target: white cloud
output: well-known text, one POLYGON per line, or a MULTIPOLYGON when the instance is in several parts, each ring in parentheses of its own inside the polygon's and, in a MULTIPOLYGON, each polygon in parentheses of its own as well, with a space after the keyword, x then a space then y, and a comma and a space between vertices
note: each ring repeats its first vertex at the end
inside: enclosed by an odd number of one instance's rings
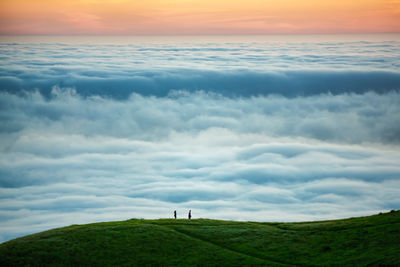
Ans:
POLYGON ((56 226, 93 221, 125 219, 133 217, 157 218, 169 216, 171 210, 178 209, 180 214, 192 208, 197 217, 249 220, 297 220, 323 219, 368 214, 397 207, 400 203, 398 178, 400 174, 398 139, 382 139, 382 133, 397 119, 387 114, 387 110, 398 112, 398 93, 380 95, 373 93, 287 98, 275 96, 264 96, 248 98, 230 98, 202 93, 182 94, 169 98, 145 97, 136 94, 123 101, 97 97, 84 98, 73 91, 59 91, 52 99, 45 99, 37 93, 27 93, 24 97, 1 93, 2 115, 3 125, 2 132, 0 162, 2 189, 0 211, 3 240, 26 233, 20 230, 32 224, 30 232, 56 226), (319 125, 308 126, 312 118, 319 119, 331 130, 328 136, 315 135, 319 125), (362 110, 374 110, 375 116, 363 116, 362 110))

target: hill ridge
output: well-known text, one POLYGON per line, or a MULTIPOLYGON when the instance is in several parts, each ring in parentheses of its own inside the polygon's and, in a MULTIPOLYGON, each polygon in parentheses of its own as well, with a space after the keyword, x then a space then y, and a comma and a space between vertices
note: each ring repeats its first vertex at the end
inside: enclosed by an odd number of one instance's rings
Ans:
POLYGON ((336 220, 288 223, 264 222, 245 222, 202 219, 159 219, 155 220, 131 219, 127 221, 95 223, 83 225, 74 225, 50 230, 8 241, 0 245, 0 266, 7 266, 189 266, 311 266, 334 265, 352 266, 356 265, 389 266, 400 266, 400 210, 376 215, 336 220))

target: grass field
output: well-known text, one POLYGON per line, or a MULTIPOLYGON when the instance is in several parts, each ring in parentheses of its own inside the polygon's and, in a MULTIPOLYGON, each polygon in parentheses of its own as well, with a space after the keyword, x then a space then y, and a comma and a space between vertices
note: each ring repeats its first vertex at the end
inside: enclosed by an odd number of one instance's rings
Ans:
POLYGON ((16 239, 0 244, 0 266, 175 266, 324 266, 328 265, 363 266, 400 266, 400 211, 370 216, 339 220, 292 223, 271 223, 227 221, 203 219, 187 220, 160 219, 156 220, 131 219, 127 221, 76 225, 47 231, 16 239))

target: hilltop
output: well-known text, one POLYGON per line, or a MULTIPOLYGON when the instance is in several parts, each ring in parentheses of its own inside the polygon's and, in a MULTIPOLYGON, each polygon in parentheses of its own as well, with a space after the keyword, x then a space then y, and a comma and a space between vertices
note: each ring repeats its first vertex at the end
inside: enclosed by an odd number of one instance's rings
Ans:
POLYGON ((400 265, 400 210, 391 212, 377 215, 338 220, 291 223, 271 223, 227 221, 203 219, 183 220, 163 219, 155 220, 133 219, 125 221, 76 225, 50 230, 16 239, 0 244, 0 266, 90 266, 96 265, 107 266, 268 266, 288 266, 343 265, 350 266, 357 265, 396 266, 400 265))

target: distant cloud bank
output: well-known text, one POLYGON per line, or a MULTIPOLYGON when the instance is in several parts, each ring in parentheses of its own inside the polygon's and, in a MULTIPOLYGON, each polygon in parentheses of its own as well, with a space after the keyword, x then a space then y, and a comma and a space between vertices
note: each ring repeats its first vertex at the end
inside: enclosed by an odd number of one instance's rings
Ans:
POLYGON ((400 85, 400 73, 383 71, 293 71, 265 72, 253 72, 245 70, 217 71, 192 70, 188 69, 172 70, 164 70, 156 72, 150 72, 127 73, 124 77, 109 76, 100 72, 93 71, 89 74, 73 73, 68 70, 60 70, 54 75, 31 75, 24 73, 13 75, 5 74, 0 80, 0 90, 11 92, 20 92, 24 90, 39 90, 42 94, 49 96, 54 86, 68 87, 73 88, 80 94, 84 96, 98 95, 121 99, 127 98, 133 93, 150 96, 168 96, 172 91, 180 90, 195 92, 199 90, 209 92, 213 92, 227 96, 239 96, 243 97, 274 94, 289 97, 317 95, 323 93, 339 94, 348 93, 363 93, 373 91, 379 93, 386 93, 392 91, 399 91, 400 85))
POLYGON ((320 42, 283 44, 274 42, 236 43, 186 43, 178 46, 173 43, 142 43, 114 44, 12 43, 1 43, 3 64, 0 70, 0 90, 17 93, 23 90, 38 90, 43 94, 48 96, 54 86, 73 88, 82 96, 98 95, 121 99, 128 98, 133 92, 144 95, 165 96, 175 90, 213 92, 227 96, 251 96, 275 94, 291 97, 316 95, 323 93, 341 94, 346 93, 363 93, 371 91, 382 93, 400 90, 399 52, 400 42, 389 41, 375 42, 338 42, 334 43, 320 42))

